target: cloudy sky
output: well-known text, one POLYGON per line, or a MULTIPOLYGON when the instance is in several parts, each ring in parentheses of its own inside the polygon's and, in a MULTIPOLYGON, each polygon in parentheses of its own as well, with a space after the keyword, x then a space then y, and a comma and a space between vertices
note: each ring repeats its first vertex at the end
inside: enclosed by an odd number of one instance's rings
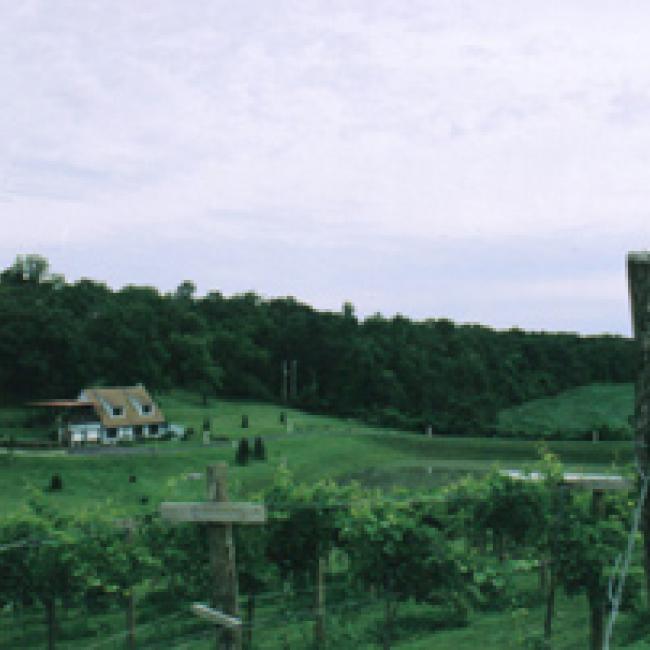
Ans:
POLYGON ((409 0, 210 0, 100 1, 0 0, 0 267, 6 268, 18 253, 40 253, 71 281, 86 275, 118 287, 131 282, 171 290, 185 278, 194 280, 200 293, 217 288, 226 294, 254 290, 266 296, 293 295, 320 308, 337 310, 348 299, 361 315, 399 312, 415 318, 442 317, 503 327, 594 332, 630 332, 624 262, 626 250, 650 247, 650 5, 643 1, 409 0))

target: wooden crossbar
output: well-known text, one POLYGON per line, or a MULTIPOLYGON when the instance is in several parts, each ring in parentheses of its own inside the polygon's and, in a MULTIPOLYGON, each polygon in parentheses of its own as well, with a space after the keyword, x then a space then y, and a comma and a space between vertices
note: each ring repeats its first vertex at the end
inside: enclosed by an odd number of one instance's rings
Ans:
MULTIPOLYGON (((630 490, 633 486, 632 481, 619 475, 594 474, 567 472, 563 476, 563 483, 569 487, 578 489, 611 491, 612 490, 630 490)), ((540 481, 545 479, 544 475, 539 472, 535 472, 525 473, 520 470, 502 470, 500 474, 517 480, 534 481, 540 481)))
POLYGON ((159 506, 162 517, 174 522, 184 522, 230 524, 257 524, 266 522, 266 512, 263 505, 250 503, 226 502, 164 502, 159 506))
POLYGON ((225 614, 200 603, 193 603, 191 607, 192 612, 199 617, 211 623, 225 627, 232 630, 238 630, 242 628, 242 623, 240 619, 225 614))

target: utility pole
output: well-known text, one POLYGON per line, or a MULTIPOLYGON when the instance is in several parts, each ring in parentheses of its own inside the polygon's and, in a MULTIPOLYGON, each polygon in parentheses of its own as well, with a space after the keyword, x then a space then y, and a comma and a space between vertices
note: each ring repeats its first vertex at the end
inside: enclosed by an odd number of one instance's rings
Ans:
POLYGON ((298 391, 297 388, 298 384, 297 380, 298 364, 297 360, 294 359, 291 363, 291 399, 295 401, 297 398, 298 391))
POLYGON ((289 369, 287 360, 283 360, 281 366, 281 390, 282 401, 285 405, 288 400, 288 379, 289 369))

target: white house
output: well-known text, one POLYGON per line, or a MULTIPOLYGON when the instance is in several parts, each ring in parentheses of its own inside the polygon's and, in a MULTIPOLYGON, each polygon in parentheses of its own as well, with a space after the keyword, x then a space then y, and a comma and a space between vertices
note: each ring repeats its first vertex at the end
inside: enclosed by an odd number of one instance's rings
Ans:
POLYGON ((120 441, 141 440, 160 437, 167 432, 168 426, 164 415, 142 384, 131 387, 89 388, 82 390, 77 400, 73 400, 50 404, 65 407, 68 414, 58 431, 59 441, 71 445, 90 443, 114 444, 120 441))

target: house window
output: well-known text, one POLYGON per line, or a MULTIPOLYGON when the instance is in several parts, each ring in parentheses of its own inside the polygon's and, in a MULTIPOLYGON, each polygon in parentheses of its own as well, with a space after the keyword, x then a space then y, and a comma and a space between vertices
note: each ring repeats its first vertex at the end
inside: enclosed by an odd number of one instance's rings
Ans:
POLYGON ((113 417, 121 417, 123 414, 123 408, 121 407, 113 407, 112 411, 113 417))
POLYGON ((106 433, 107 437, 108 438, 113 439, 117 437, 117 428, 108 428, 106 433))
POLYGON ((142 407, 142 414, 145 415, 150 414, 152 411, 152 406, 149 404, 143 404, 142 407))
POLYGON ((158 425, 154 425, 151 425, 149 430, 151 435, 157 435, 158 433, 158 425))

